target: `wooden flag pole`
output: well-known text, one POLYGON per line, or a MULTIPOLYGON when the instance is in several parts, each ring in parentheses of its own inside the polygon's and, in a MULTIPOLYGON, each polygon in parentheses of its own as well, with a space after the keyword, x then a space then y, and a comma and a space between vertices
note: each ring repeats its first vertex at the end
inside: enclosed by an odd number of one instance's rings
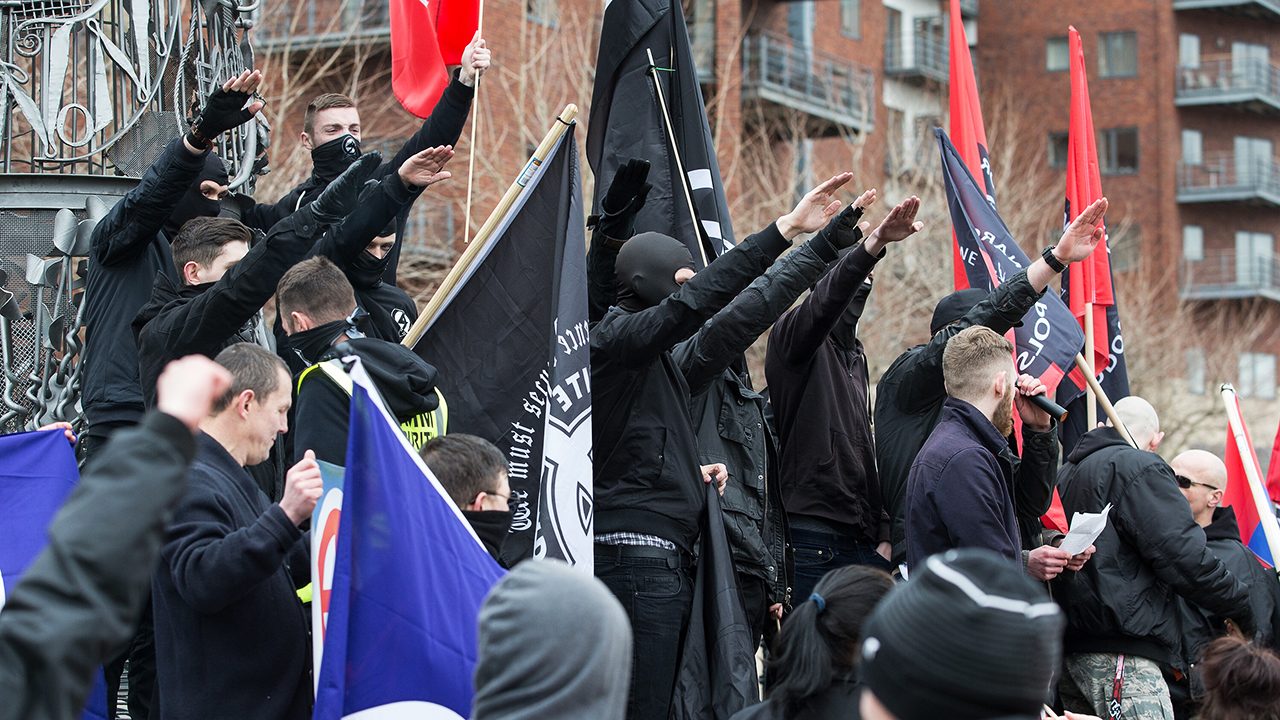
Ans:
MULTIPOLYGON (((473 188, 477 130, 481 116, 479 109, 480 93, 482 76, 477 72, 474 88, 471 118, 471 128, 469 146, 468 175, 464 216, 464 244, 469 244, 471 237, 471 209, 473 197, 473 188)), ((477 37, 483 40, 484 0, 479 0, 478 13, 477 37)))
POLYGON ((462 255, 451 269, 402 341, 403 345, 411 348, 415 346, 443 307, 444 303, 483 249, 489 237, 505 216, 527 184, 534 171, 541 165, 549 152, 555 147, 569 127, 574 123, 578 110, 576 104, 567 104, 564 109, 521 171, 475 236, 476 244, 467 246, 462 255))
POLYGON ((681 181, 680 183, 693 225, 693 230, 698 236, 697 243, 703 268, 707 267, 708 260, 703 241, 703 230, 693 202, 689 186, 689 179, 685 171, 675 140, 673 125, 670 119, 665 99, 657 73, 658 69, 651 50, 646 49, 650 67, 650 74, 653 81, 657 99, 666 130, 674 162, 681 181))
POLYGON ((1270 504, 1253 448, 1249 444, 1244 428, 1233 386, 1228 383, 1222 385, 1220 390, 1226 407, 1230 432, 1241 460, 1249 486, 1251 498, 1259 515, 1265 539, 1274 559, 1280 558, 1280 528, 1270 504))
MULTIPOLYGON (((1105 414, 1126 442, 1133 447, 1137 447, 1136 443, 1126 427, 1117 414, 1114 407, 1098 382, 1082 353, 1077 353, 1075 360, 1077 367, 1083 372, 1088 384, 1088 388, 1102 406, 1105 414)), ((1096 426, 1096 420, 1093 425, 1087 428, 1086 433, 1096 426)))
MULTIPOLYGON (((1096 374, 1093 370, 1094 344, 1095 334, 1092 302, 1086 302, 1084 319, 1085 351, 1081 356, 1086 359, 1089 369, 1088 376, 1096 378, 1096 374)), ((1087 387, 1087 428, 1091 429, 1097 426, 1097 414, 1096 399, 1092 384, 1087 387)), ((1083 271, 1083 263, 1081 263, 1081 271, 1083 271)))

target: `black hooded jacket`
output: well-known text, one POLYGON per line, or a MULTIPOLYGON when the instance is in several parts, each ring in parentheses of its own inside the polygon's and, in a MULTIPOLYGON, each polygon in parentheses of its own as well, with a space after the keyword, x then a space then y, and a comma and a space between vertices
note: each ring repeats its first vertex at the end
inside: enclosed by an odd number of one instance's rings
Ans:
POLYGON ((205 156, 192 155, 180 138, 170 142, 146 172, 138 185, 128 192, 94 228, 91 239, 84 304, 85 334, 82 401, 88 427, 104 424, 137 423, 144 413, 143 395, 139 381, 138 352, 130 325, 141 308, 145 305, 158 276, 178 283, 169 241, 161 231, 178 203, 202 172, 206 162, 205 156))
POLYGON ((905 518, 907 478, 914 460, 936 424, 946 397, 942 371, 942 357, 948 340, 963 329, 973 326, 985 326, 1002 335, 1015 326, 1042 296, 1030 284, 1026 272, 1022 271, 995 289, 988 298, 972 308, 959 320, 944 327, 926 343, 909 349, 897 358, 883 374, 877 385, 874 411, 876 457, 881 493, 891 521, 891 538, 894 548, 894 563, 905 559, 905 518))
POLYGON ((1080 571, 1062 573, 1052 583, 1055 598, 1063 608, 1068 622, 1063 649, 1068 653, 1124 653, 1178 666, 1180 642, 1178 595, 1219 616, 1232 618, 1250 633, 1255 623, 1247 589, 1207 547, 1204 531, 1195 523, 1186 500, 1178 490, 1174 472, 1158 455, 1129 447, 1114 428, 1099 428, 1084 435, 1059 472, 1058 484, 1066 517, 1078 512, 1098 513, 1111 503, 1107 525, 1095 543, 1096 553, 1080 571))
MULTIPOLYGON (((397 420, 404 422, 418 415, 435 410, 438 406, 436 387, 437 371, 411 350, 397 343, 371 338, 355 338, 340 344, 320 358, 321 361, 353 355, 358 357, 397 420)), ((345 467, 350 413, 350 394, 330 379, 325 373, 312 371, 296 384, 296 424, 293 430, 293 462, 300 460, 307 449, 313 450, 319 460, 345 467)))
MULTIPOLYGON (((591 331, 596 534, 630 531, 656 535, 692 552, 705 502, 700 475, 697 436, 690 413, 690 385, 670 353, 676 344, 690 337, 759 275, 790 245, 773 224, 724 254, 656 305, 634 310, 639 297, 619 292, 619 301, 591 331)), ((653 278, 649 290, 658 292, 665 278, 653 278)))

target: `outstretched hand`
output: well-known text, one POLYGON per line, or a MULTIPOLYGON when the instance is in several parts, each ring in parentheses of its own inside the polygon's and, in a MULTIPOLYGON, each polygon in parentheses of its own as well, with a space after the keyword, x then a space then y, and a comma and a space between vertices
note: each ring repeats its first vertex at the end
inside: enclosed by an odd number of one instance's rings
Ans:
POLYGON ((827 223, 842 207, 842 203, 835 198, 835 193, 853 178, 853 172, 844 172, 829 179, 806 194, 792 211, 778 219, 776 223, 779 231, 789 242, 802 233, 815 232, 824 227, 827 223))
POLYGON ((1097 248, 1104 238, 1104 230, 1101 223, 1109 204, 1107 198, 1103 197, 1093 202, 1073 220, 1063 233, 1053 252, 1062 263, 1067 264, 1084 260, 1097 248))
POLYGON ((923 229, 923 223, 915 219, 920 208, 920 201, 918 197, 911 196, 894 207, 867 240, 866 251, 873 255, 878 255, 888 244, 901 241, 923 229))
POLYGON ((262 72, 258 70, 245 70, 238 76, 229 80, 210 94, 192 125, 192 144, 198 147, 208 148, 222 134, 247 122, 264 107, 265 103, 260 100, 250 101, 262 82, 262 72))
POLYGON ((442 169, 454 155, 453 147, 445 145, 426 149, 408 158, 399 168, 398 175, 405 185, 412 189, 424 188, 441 181, 451 178, 451 173, 442 169))

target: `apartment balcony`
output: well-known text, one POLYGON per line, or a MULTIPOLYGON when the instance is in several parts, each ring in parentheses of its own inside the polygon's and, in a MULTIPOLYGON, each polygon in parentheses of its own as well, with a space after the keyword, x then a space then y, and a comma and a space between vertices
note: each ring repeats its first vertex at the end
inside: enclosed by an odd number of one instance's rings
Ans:
POLYGON ((746 37, 743 44, 742 97, 744 104, 754 105, 767 117, 784 117, 793 111, 807 115, 804 132, 809 136, 829 136, 848 131, 865 134, 873 129, 876 103, 874 73, 837 56, 795 44, 786 37, 764 33, 746 37))
POLYGON ((1173 0, 1173 10, 1195 10, 1204 9, 1221 10, 1272 21, 1280 21, 1280 0, 1173 0))
POLYGON ((265 52, 302 51, 367 44, 386 44, 390 42, 389 0, 318 0, 314 2, 272 5, 272 11, 260 14, 255 30, 257 36, 255 46, 265 52))
POLYGON ((949 79, 948 48, 945 25, 940 18, 915 18, 911 33, 887 31, 885 47, 885 75, 909 81, 923 82, 929 81, 946 83, 949 79))
POLYGON ((1235 63, 1230 59, 1203 60, 1199 67, 1178 67, 1175 104, 1180 106, 1229 105, 1260 112, 1280 114, 1280 66, 1260 61, 1235 63))
POLYGON ((1263 157, 1238 157, 1233 153, 1220 153, 1206 156, 1201 164, 1179 163, 1177 182, 1177 202, 1182 203, 1225 202, 1242 202, 1280 207, 1280 162, 1273 158, 1263 157))
POLYGON ((1280 258, 1272 254, 1259 254, 1243 255, 1234 250, 1206 251, 1203 259, 1198 261, 1182 261, 1180 268, 1180 294, 1184 300, 1212 300, 1262 297, 1280 302, 1280 258))

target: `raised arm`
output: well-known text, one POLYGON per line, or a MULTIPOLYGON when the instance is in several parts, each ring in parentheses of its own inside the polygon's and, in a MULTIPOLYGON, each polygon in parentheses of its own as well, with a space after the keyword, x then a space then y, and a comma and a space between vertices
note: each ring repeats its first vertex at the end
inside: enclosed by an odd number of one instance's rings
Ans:
POLYGON ((648 194, 652 187, 646 180, 651 166, 647 160, 631 158, 617 170, 602 202, 600 217, 596 221, 587 258, 588 290, 588 320, 593 323, 602 319, 616 298, 616 280, 615 263, 619 249, 634 233, 635 218, 644 205, 648 194))

